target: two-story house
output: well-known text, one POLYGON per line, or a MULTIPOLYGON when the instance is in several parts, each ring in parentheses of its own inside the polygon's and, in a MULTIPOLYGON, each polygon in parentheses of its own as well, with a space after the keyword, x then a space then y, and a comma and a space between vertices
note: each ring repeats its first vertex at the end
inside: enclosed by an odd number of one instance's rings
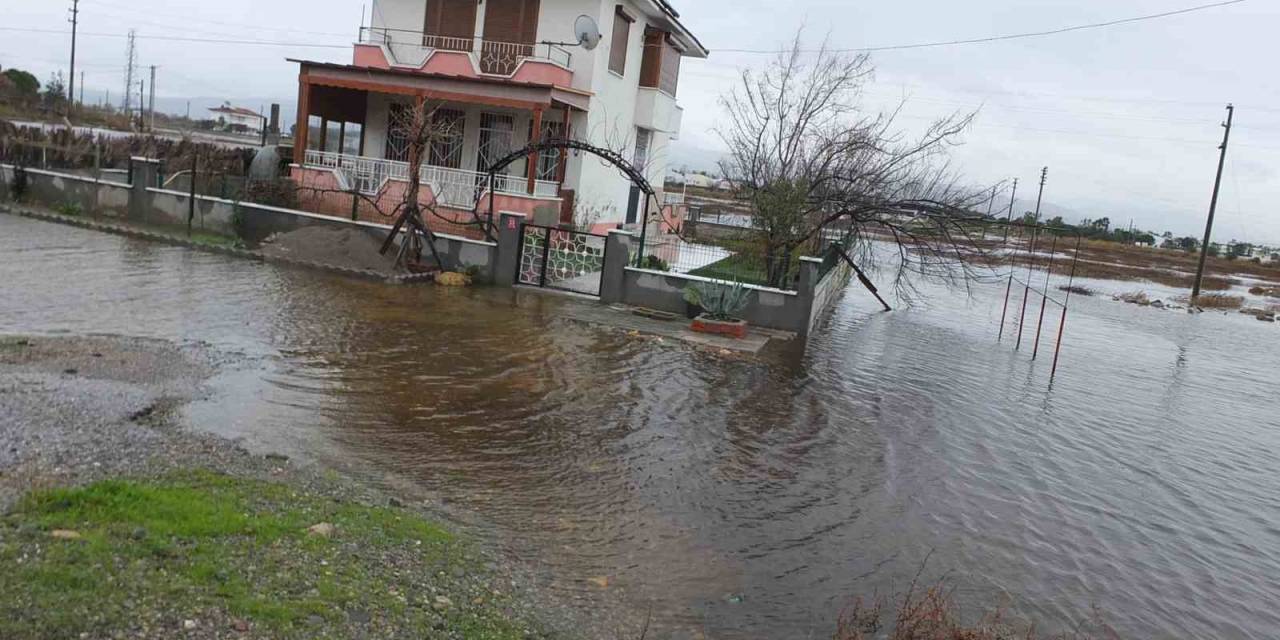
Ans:
MULTIPOLYGON (((369 24, 362 26, 351 65, 300 61, 298 120, 293 173, 300 184, 356 189, 370 197, 394 203, 408 181, 407 147, 394 125, 398 113, 423 100, 436 105, 434 117, 450 124, 448 137, 431 146, 421 174, 424 196, 458 217, 469 216, 479 199, 488 200, 488 182, 480 170, 538 137, 572 137, 625 153, 659 189, 667 172, 667 147, 679 134, 683 112, 676 102, 682 57, 707 57, 708 51, 681 23, 677 13, 666 0, 375 0, 369 24), (575 23, 583 15, 593 18, 603 38, 595 49, 574 45, 575 23)), ((563 222, 590 220, 595 231, 636 223, 644 204, 628 177, 591 155, 548 151, 509 166, 493 186, 497 209, 563 222)), ((311 208, 340 216, 352 213, 351 198, 315 198, 311 208)))

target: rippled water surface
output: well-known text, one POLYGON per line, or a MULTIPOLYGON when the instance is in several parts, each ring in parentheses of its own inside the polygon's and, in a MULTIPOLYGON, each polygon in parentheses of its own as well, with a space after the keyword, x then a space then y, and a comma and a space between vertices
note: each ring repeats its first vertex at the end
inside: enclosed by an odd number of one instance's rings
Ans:
POLYGON ((856 289, 848 290, 822 332, 806 349, 776 349, 760 358, 730 358, 570 321, 579 302, 524 292, 398 288, 352 282, 0 215, 0 332, 99 332, 206 341, 232 362, 209 402, 190 411, 195 425, 281 449, 372 464, 476 515, 493 542, 545 570, 545 588, 588 610, 605 595, 641 612, 650 608, 661 637, 828 638, 835 615, 853 596, 904 588, 927 556, 926 575, 950 574, 961 598, 972 607, 1006 603, 1045 629, 1067 629, 1098 612, 1125 637, 1265 638, 1280 634, 1280 436, 1280 328, 1242 316, 1192 316, 1080 297, 1070 315, 1060 374, 1051 388, 1046 354, 1037 361, 996 341, 1003 288, 965 296, 938 289, 924 306, 883 315, 856 289))

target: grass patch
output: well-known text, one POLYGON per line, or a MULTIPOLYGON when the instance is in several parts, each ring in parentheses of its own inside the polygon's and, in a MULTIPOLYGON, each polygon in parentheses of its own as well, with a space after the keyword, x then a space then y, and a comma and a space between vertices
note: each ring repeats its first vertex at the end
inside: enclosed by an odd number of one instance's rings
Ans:
POLYGON ((462 543, 441 527, 403 510, 354 505, 302 494, 286 486, 199 472, 153 481, 111 480, 77 488, 35 492, 25 497, 12 513, 0 520, 0 637, 13 639, 111 635, 173 637, 186 619, 216 625, 233 621, 276 637, 303 638, 352 635, 428 637, 450 628, 454 636, 481 639, 524 638, 525 628, 502 613, 462 543), (322 522, 335 526, 329 537, 309 534, 307 528, 322 522))
POLYGON ((239 238, 202 231, 191 231, 190 240, 195 243, 209 246, 238 249, 245 248, 244 242, 239 238))

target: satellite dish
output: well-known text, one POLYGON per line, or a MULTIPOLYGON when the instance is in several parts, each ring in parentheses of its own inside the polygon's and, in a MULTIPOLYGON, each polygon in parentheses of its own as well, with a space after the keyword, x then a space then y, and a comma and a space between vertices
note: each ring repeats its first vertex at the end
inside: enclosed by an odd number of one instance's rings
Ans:
POLYGON ((575 22, 575 35, 578 45, 589 51, 595 49, 600 43, 602 36, 597 22, 589 16, 585 15, 580 15, 575 22))

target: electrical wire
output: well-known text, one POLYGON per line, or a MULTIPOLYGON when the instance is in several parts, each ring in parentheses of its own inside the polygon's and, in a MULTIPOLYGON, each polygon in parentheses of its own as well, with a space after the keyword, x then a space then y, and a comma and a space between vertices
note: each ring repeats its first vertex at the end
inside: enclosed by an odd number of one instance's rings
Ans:
MULTIPOLYGON (((998 42, 1055 35, 1079 31, 1097 29, 1145 21, 1155 20, 1243 3, 1248 0, 1227 0, 1223 1, 1153 14, 1040 31, 1001 35, 979 38, 896 45, 853 48, 839 48, 825 50, 834 53, 858 53, 917 49, 998 42)), ((712 51, 724 53, 771 54, 790 52, 777 49, 736 49, 725 48, 712 51)), ((815 53, 821 50, 800 50, 804 53, 815 53)))

